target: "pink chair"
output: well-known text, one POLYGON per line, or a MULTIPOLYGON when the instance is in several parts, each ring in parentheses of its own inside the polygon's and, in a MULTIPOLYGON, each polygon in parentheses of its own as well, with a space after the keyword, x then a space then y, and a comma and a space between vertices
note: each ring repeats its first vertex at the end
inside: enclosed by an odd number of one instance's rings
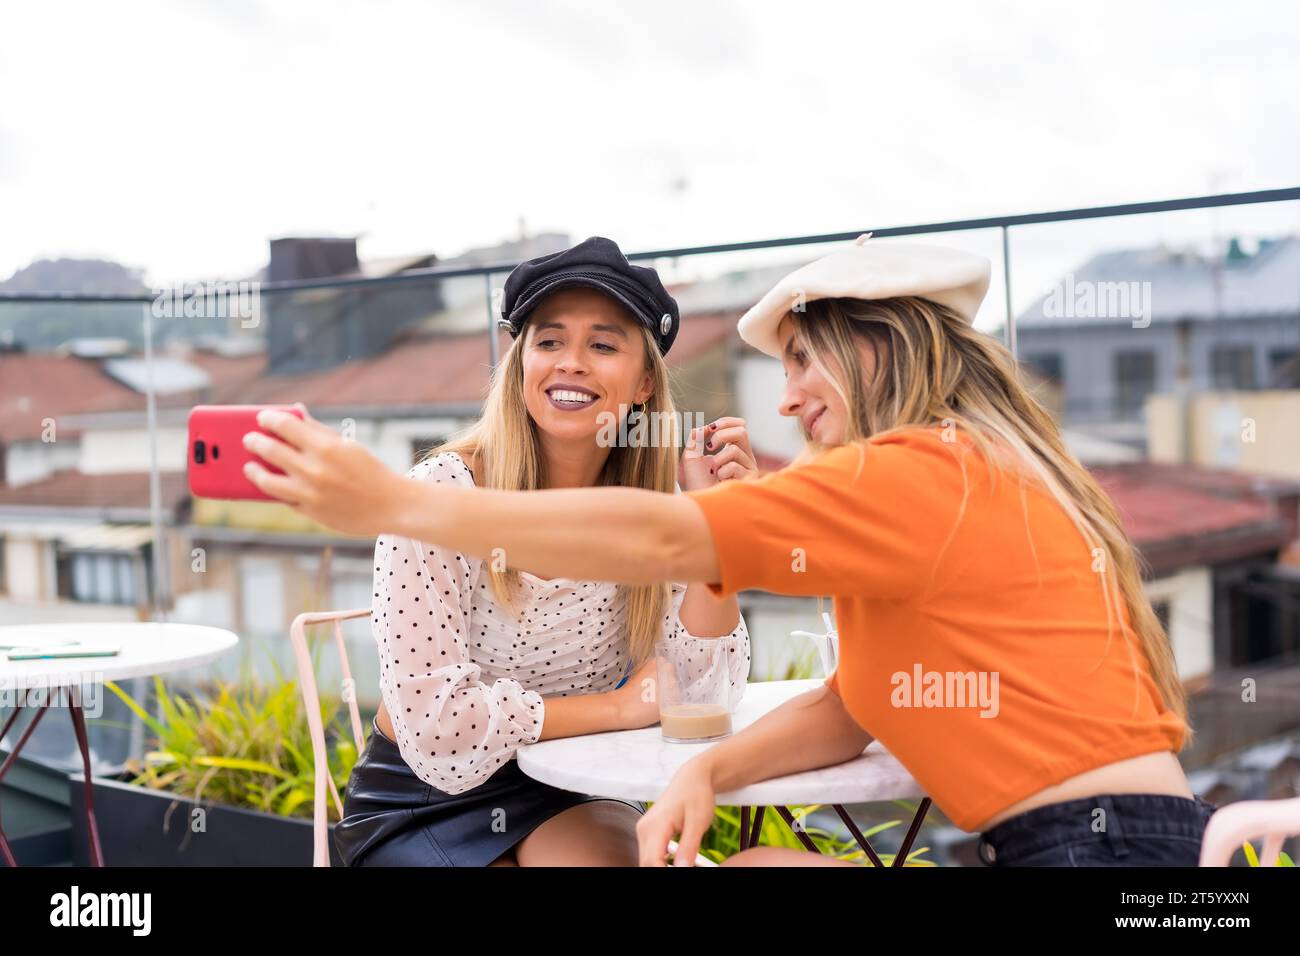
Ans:
MULTIPOLYGON (((318 690, 307 639, 307 627, 331 621, 345 685, 355 689, 341 626, 342 621, 371 615, 370 607, 353 610, 326 612, 311 612, 298 615, 291 624, 290 639, 294 654, 308 721, 315 765, 313 830, 314 844, 313 867, 330 867, 325 791, 328 786, 341 819, 343 813, 342 803, 328 766, 327 751, 318 690)), ((361 719, 355 691, 347 697, 352 727, 358 755, 365 746, 361 719)))
POLYGON ((1261 866, 1276 866, 1283 841, 1289 836, 1300 834, 1300 798, 1281 800, 1242 801, 1223 806, 1213 814, 1205 830, 1199 863, 1201 867, 1227 867, 1233 855, 1244 843, 1263 837, 1263 849, 1258 860, 1261 866))

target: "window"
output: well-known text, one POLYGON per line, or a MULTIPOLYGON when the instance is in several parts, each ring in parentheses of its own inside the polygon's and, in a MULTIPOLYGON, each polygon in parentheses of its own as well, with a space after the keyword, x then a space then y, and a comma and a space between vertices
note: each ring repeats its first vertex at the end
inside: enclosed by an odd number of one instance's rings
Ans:
POLYGON ((1244 390, 1256 388, 1254 353, 1253 345, 1242 346, 1215 346, 1211 352, 1211 379, 1213 388, 1227 390, 1244 390))
POLYGON ((1058 386, 1063 383, 1063 365, 1060 353, 1052 352, 1030 354, 1026 356, 1025 364, 1032 372, 1050 383, 1058 386))
POLYGON ((1114 355, 1116 411, 1122 415, 1131 415, 1140 411, 1146 397, 1155 390, 1155 353, 1149 349, 1141 351, 1120 351, 1114 355))
POLYGON ((1300 387, 1300 350, 1293 348, 1274 348, 1269 351, 1269 375, 1268 386, 1276 388, 1295 388, 1300 387))
POLYGON ((58 556, 58 596, 77 602, 130 605, 140 602, 134 555, 117 553, 69 552, 58 556))

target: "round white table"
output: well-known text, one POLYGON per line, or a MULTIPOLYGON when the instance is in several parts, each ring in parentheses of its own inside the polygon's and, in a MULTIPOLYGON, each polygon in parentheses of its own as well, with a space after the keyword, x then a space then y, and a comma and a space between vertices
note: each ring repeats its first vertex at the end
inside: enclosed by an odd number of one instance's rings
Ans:
MULTIPOLYGON (((859 757, 840 764, 770 779, 716 795, 716 805, 741 807, 741 850, 756 844, 765 807, 774 807, 809 851, 817 848, 788 810, 788 804, 831 804, 870 860, 877 866, 883 865, 842 805, 846 804, 921 797, 921 803, 893 865, 904 862, 931 802, 911 775, 878 741, 873 741, 859 757), (749 807, 757 807, 753 827, 749 826, 749 807)), ((518 748, 517 757, 520 768, 532 778, 559 788, 593 795, 645 801, 657 800, 681 765, 718 742, 673 743, 663 740, 659 725, 644 728, 546 740, 518 748)), ((750 683, 733 717, 733 734, 787 701, 825 683, 820 679, 750 683)))
MULTIPOLYGON (((85 685, 167 673, 208 663, 238 645, 238 637, 230 631, 207 626, 156 622, 123 622, 105 623, 79 622, 0 627, 0 700, 16 702, 14 712, 0 730, 0 740, 4 740, 24 705, 37 711, 0 768, 0 781, 14 762, 49 706, 67 704, 83 761, 86 813, 92 865, 104 866, 93 805, 91 765, 84 713, 78 689, 85 685), (9 660, 7 655, 13 646, 52 645, 79 642, 89 646, 118 645, 120 650, 114 656, 41 659, 21 661, 9 660), (40 698, 39 704, 27 704, 29 693, 40 698)), ((9 866, 18 865, 0 826, 0 854, 9 866)))

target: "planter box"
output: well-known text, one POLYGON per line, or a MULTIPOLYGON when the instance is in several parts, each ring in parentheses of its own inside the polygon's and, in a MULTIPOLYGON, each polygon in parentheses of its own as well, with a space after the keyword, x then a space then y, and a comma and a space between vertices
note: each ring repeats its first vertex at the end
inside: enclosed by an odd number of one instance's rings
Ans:
MULTIPOLYGON (((205 831, 191 833, 190 822, 196 803, 175 794, 132 785, 116 779, 92 777, 93 795, 105 866, 237 867, 312 866, 313 828, 310 819, 290 818, 212 803, 202 805, 206 812, 205 831)), ((90 866, 84 811, 83 773, 68 775, 71 837, 75 865, 90 866)), ((342 866, 333 842, 331 823, 330 854, 332 866, 342 866)))

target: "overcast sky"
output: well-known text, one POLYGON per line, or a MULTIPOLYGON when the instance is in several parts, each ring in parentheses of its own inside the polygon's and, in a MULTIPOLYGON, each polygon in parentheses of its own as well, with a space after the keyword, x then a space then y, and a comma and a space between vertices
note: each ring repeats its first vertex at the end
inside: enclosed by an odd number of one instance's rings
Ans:
MULTIPOLYGON (((106 257, 145 269, 151 282, 249 274, 265 262, 268 237, 295 234, 360 235, 363 258, 433 251, 444 255, 517 235, 521 216, 529 230, 609 235, 627 250, 749 239, 1300 184, 1300 8, 1294 3, 1038 3, 652 2, 258 2, 254 0, 119 2, 44 0, 8 8, 0 42, 0 278, 42 256, 106 257)), ((1297 203, 1271 218, 1267 228, 1300 229, 1297 203)))

